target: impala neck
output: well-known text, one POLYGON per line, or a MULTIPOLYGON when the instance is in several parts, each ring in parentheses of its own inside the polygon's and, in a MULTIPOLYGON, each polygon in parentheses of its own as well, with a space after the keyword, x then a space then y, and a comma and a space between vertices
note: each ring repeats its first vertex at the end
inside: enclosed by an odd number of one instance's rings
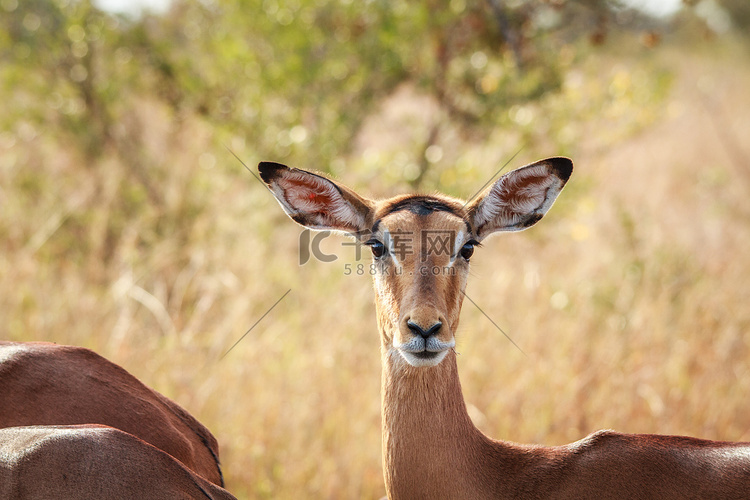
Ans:
POLYGON ((519 453, 510 445, 490 440, 475 427, 467 413, 458 376, 455 352, 451 351, 439 365, 431 368, 415 368, 407 364, 397 353, 390 350, 384 341, 382 353, 382 395, 383 457, 386 487, 390 499, 443 498, 499 498, 508 485, 502 473, 505 464, 511 462, 511 456, 519 453))

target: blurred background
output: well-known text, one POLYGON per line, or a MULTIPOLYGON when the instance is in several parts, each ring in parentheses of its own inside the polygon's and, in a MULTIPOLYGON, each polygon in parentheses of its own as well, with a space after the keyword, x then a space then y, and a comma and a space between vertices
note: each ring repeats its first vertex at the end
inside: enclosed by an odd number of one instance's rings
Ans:
POLYGON ((472 419, 489 436, 526 443, 564 444, 600 428, 750 441, 750 4, 745 0, 638 1, 408 0, 166 0, 160 1, 0 0, 0 339, 49 341, 91 347, 188 409, 218 436, 228 488, 241 498, 379 498, 384 492, 380 459, 380 359, 370 276, 345 271, 361 262, 343 237, 328 237, 323 245, 337 260, 299 265, 299 230, 237 156, 254 172, 258 161, 270 160, 329 173, 371 198, 421 190, 469 198, 506 163, 510 169, 547 156, 570 155, 577 166, 572 179, 547 218, 528 232, 492 237, 475 255, 467 294, 525 351, 522 355, 469 301, 464 304, 458 342, 460 373, 472 419), (288 290, 292 290, 233 349, 229 350, 288 290))

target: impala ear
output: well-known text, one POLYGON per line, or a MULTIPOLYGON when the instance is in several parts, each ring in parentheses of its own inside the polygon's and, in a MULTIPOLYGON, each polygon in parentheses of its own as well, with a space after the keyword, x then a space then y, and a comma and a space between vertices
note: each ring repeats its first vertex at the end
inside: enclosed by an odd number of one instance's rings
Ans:
POLYGON ((469 216, 479 241, 495 231, 518 231, 528 228, 540 220, 552 205, 572 173, 573 163, 569 158, 554 157, 539 161, 505 174, 475 200, 468 208, 469 216))
POLYGON ((361 197, 348 188, 337 184, 324 176, 270 162, 261 162, 258 167, 260 175, 284 210, 295 222, 312 229, 325 230, 335 230, 356 233, 363 231, 368 227, 368 221, 373 205, 371 201, 361 197))

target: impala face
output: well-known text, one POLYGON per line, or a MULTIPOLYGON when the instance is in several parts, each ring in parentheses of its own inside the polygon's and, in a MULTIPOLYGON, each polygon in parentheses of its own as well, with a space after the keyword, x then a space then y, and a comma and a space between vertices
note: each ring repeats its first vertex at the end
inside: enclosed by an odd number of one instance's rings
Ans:
POLYGON ((468 274, 470 257, 477 242, 466 219, 462 202, 444 197, 411 197, 394 202, 387 202, 377 211, 370 238, 366 242, 372 249, 375 269, 374 282, 378 303, 383 345, 391 354, 397 354, 412 366, 433 366, 441 362, 449 350, 455 347, 455 337, 464 290, 468 274))
POLYGON ((566 158, 549 158, 506 174, 475 199, 467 203, 447 196, 402 195, 388 200, 375 201, 367 199, 321 175, 268 162, 259 163, 259 173, 287 214, 298 223, 312 229, 344 231, 372 250, 378 319, 384 352, 414 367, 429 367, 438 365, 455 345, 455 338, 471 257, 475 248, 483 238, 496 231, 518 231, 534 225, 549 209, 572 172, 572 162, 566 158))

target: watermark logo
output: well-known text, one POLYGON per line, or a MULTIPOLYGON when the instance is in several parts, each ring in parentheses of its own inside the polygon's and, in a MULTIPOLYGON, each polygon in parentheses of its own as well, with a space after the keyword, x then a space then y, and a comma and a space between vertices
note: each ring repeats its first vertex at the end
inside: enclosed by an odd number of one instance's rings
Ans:
POLYGON ((331 235, 331 231, 324 231, 316 232, 314 237, 311 236, 312 230, 306 229, 300 233, 299 242, 299 265, 301 266, 307 263, 313 257, 317 260, 323 262, 333 262, 339 258, 334 254, 327 254, 321 249, 321 245, 324 240, 331 235))
MULTIPOLYGON (((409 231, 401 230, 395 230, 391 232, 385 232, 382 243, 398 262, 402 262, 409 256, 415 254, 418 248, 422 256, 428 255, 453 257, 452 250, 456 235, 454 231, 449 230, 432 229, 419 231, 418 236, 409 231)), ((325 263, 331 263, 337 261, 341 256, 332 251, 330 245, 326 246, 323 242, 334 233, 328 230, 318 231, 304 229, 299 236, 299 265, 303 266, 313 259, 325 263)), ((355 263, 361 263, 369 254, 364 243, 368 239, 368 235, 362 235, 356 240, 346 239, 340 243, 341 247, 353 247, 355 263)))
POLYGON ((413 244, 413 240, 409 231, 397 230, 393 232, 386 233, 383 244, 391 250, 398 260, 403 260, 414 252, 413 244))
POLYGON ((425 230, 421 232, 421 245, 425 252, 429 254, 451 256, 451 240, 454 235, 453 231, 447 230, 425 230))

